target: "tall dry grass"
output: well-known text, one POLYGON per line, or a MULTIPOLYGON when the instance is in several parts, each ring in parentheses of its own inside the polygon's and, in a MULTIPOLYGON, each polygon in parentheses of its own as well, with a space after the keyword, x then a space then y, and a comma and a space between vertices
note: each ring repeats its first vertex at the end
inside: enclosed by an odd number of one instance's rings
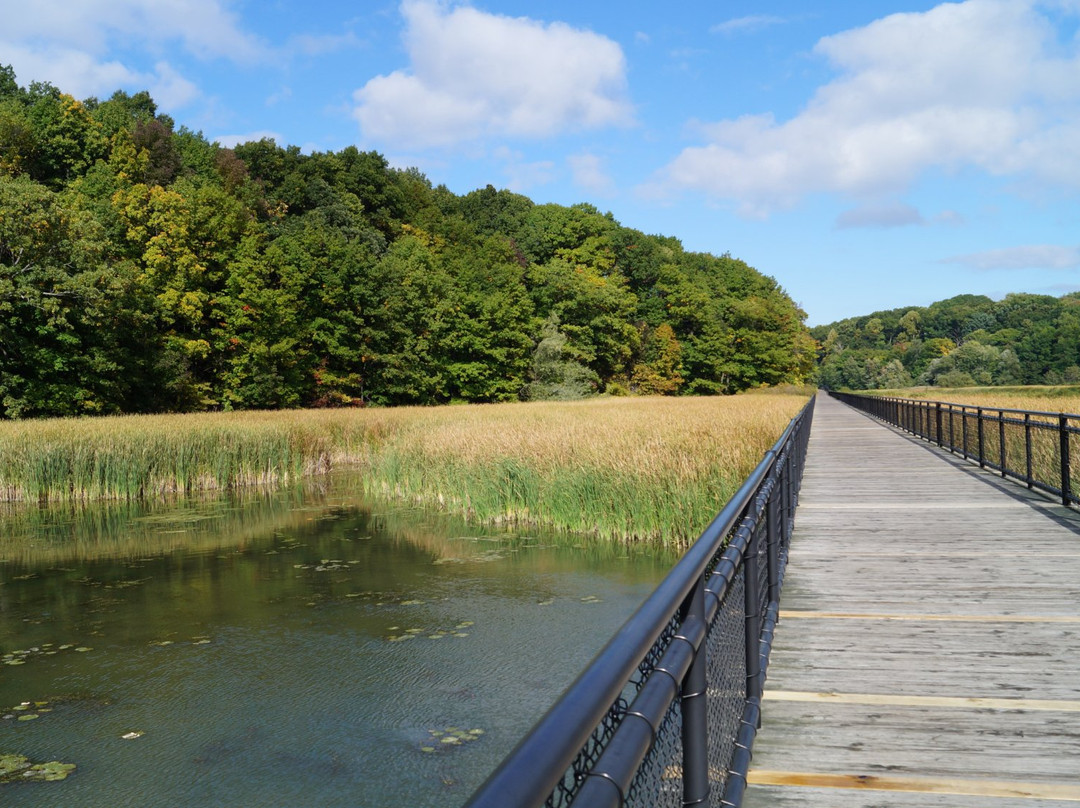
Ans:
POLYGON ((681 544, 695 537, 738 486, 807 399, 799 394, 718 398, 617 398, 568 403, 531 403, 430 408, 294 411, 69 419, 0 423, 0 498, 13 501, 135 499, 261 484, 280 484, 346 464, 359 466, 372 490, 442 507, 485 522, 531 522, 603 536, 681 544))
POLYGON ((951 388, 923 387, 893 390, 867 391, 870 395, 885 395, 897 397, 915 398, 985 407, 1038 411, 1057 413, 1080 414, 1080 386, 1072 385, 1053 386, 1039 385, 1034 386, 982 387, 951 388))

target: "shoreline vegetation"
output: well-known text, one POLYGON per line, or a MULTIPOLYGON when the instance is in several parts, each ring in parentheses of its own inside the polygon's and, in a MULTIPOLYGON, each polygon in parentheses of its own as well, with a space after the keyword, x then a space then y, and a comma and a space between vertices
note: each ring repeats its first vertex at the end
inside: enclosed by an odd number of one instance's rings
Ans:
POLYGON ((808 398, 809 391, 793 389, 769 395, 749 394, 730 397, 601 398, 572 402, 543 402, 416 408, 260 411, 0 422, 0 501, 42 503, 151 499, 206 491, 282 485, 343 467, 356 467, 373 493, 432 506, 488 524, 536 524, 603 538, 681 546, 695 538, 753 468, 808 398))

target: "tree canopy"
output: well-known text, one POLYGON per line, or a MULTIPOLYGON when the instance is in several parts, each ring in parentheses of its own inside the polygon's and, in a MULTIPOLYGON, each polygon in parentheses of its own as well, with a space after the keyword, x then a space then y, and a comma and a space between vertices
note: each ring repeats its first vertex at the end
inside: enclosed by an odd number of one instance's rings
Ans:
POLYGON ((811 329, 818 343, 819 381, 828 388, 873 389, 901 387, 916 384, 950 386, 1080 383, 1080 292, 1059 297, 1022 293, 1010 294, 998 302, 984 296, 962 295, 934 303, 927 307, 906 307, 850 318, 811 329))
POLYGON ((814 354, 804 314, 777 283, 733 256, 686 252, 677 240, 627 228, 590 205, 536 204, 525 196, 489 187, 458 196, 413 169, 394 169, 381 154, 349 148, 308 154, 267 139, 225 148, 161 115, 147 92, 80 101, 45 83, 19 87, 11 67, 0 67, 0 417, 221 409, 482 402, 608 393, 637 394, 732 393, 755 385, 804 381, 812 374, 814 354))

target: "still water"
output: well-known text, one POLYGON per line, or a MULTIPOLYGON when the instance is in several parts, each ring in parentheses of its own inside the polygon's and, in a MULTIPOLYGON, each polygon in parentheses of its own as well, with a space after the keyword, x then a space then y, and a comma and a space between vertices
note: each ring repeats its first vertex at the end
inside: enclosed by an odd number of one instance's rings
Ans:
POLYGON ((356 481, 341 477, 326 487, 144 508, 117 505, 89 508, 13 509, 0 516, 0 753, 77 765, 65 781, 0 783, 3 806, 448 806, 459 806, 659 581, 670 561, 618 548, 585 548, 564 536, 483 529, 431 512, 363 499, 356 481))

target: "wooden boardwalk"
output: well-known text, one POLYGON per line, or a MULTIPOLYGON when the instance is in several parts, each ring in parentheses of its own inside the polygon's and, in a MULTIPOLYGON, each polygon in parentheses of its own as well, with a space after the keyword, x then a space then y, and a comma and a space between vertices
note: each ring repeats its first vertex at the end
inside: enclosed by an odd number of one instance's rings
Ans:
POLYGON ((820 395, 817 406, 763 705, 763 724, 755 744, 745 808, 1051 808, 1080 803, 1080 515, 820 395))

